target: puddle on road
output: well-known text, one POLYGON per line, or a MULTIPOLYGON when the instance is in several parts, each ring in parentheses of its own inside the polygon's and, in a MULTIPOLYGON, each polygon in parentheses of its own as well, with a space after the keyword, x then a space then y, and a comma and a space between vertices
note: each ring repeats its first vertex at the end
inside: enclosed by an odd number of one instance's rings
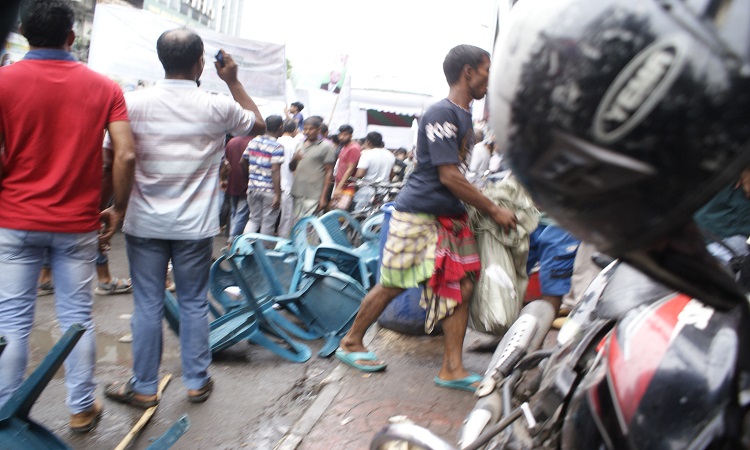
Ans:
MULTIPOLYGON (((114 336, 102 333, 96 333, 96 360, 97 364, 106 363, 120 365, 127 367, 132 367, 132 355, 131 344, 127 343, 117 342, 122 336, 114 336)), ((32 330, 30 337, 30 348, 29 373, 40 363, 54 345, 58 342, 62 335, 58 329, 45 330, 36 328, 32 330)), ((56 373, 54 378, 62 378, 63 374, 63 367, 56 373)))

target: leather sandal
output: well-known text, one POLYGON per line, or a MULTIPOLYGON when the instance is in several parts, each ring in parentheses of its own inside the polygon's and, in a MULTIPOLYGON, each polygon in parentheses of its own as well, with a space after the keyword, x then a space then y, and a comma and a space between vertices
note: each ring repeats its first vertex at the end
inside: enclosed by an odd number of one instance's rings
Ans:
POLYGON ((203 388, 196 390, 188 390, 188 400, 192 403, 201 403, 206 401, 212 392, 214 385, 213 381, 210 377, 208 381, 203 388))
POLYGON ((158 404, 158 399, 156 395, 137 394, 133 389, 132 383, 129 381, 127 382, 113 382, 108 384, 105 388, 104 393, 106 397, 118 402, 141 408, 149 408, 158 404), (150 400, 143 400, 142 397, 150 398, 150 400), (136 397, 141 397, 140 399, 136 397))

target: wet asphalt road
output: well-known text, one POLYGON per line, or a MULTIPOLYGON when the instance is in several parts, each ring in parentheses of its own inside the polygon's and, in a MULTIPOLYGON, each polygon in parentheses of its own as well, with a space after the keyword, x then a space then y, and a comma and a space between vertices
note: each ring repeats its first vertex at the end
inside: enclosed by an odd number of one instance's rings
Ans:
MULTIPOLYGON (((186 412, 190 417, 191 427, 173 449, 232 449, 245 448, 272 449, 312 402, 322 380, 339 364, 337 359, 322 359, 315 354, 321 345, 319 341, 306 342, 313 350, 313 357, 304 364, 291 363, 263 348, 242 342, 215 356, 210 371, 217 386, 206 404, 193 405, 186 400, 186 389, 180 379, 179 343, 176 335, 164 324, 164 350, 160 376, 171 373, 173 377, 152 420, 130 448, 143 450, 186 412)), ((94 314, 97 333, 97 356, 96 379, 99 384, 97 391, 105 406, 103 418, 96 429, 89 434, 77 435, 68 432, 68 412, 64 404, 65 390, 61 370, 49 384, 31 411, 31 417, 50 429, 75 449, 114 449, 139 418, 144 410, 112 402, 103 397, 103 387, 108 381, 128 379, 132 362, 130 344, 117 341, 130 332, 129 319, 132 309, 132 294, 110 296, 95 296, 94 314)), ((29 371, 36 365, 61 335, 55 320, 53 295, 38 298, 32 344, 32 359, 29 371)), ((113 237, 110 267, 113 276, 129 276, 122 233, 113 237)), ((216 238, 214 255, 218 256, 224 239, 216 238)))

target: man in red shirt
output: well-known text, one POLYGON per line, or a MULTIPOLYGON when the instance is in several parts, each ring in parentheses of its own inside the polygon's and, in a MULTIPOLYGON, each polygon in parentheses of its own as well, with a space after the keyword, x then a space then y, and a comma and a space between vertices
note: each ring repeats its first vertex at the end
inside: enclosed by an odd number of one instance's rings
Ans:
POLYGON ((351 201, 353 194, 353 190, 351 185, 348 181, 354 174, 361 154, 361 150, 360 146, 357 142, 352 140, 353 132, 353 128, 347 124, 340 127, 338 137, 341 148, 337 161, 335 179, 335 187, 332 196, 332 208, 347 209, 351 201))
POLYGON ((94 328, 92 318, 94 268, 98 246, 105 246, 125 212, 132 184, 134 165, 134 144, 122 91, 116 83, 90 70, 74 59, 70 52, 75 36, 73 31, 74 13, 67 0, 37 0, 26 2, 21 13, 21 32, 28 40, 31 49, 22 61, 0 68, 0 148, 5 147, 0 154, 0 333, 8 342, 0 358, 0 406, 5 403, 22 382, 28 359, 29 334, 32 329, 37 280, 44 255, 48 253, 56 287, 55 297, 58 323, 63 331, 78 322, 87 329, 65 362, 65 375, 68 394, 66 403, 71 413, 70 428, 76 432, 87 432, 95 426, 102 411, 101 403, 95 399, 94 367, 95 357, 94 328), (105 128, 114 142, 111 170, 103 172, 112 178, 114 205, 100 214, 103 159, 102 144, 105 128), (105 223, 100 237, 100 220, 105 223))

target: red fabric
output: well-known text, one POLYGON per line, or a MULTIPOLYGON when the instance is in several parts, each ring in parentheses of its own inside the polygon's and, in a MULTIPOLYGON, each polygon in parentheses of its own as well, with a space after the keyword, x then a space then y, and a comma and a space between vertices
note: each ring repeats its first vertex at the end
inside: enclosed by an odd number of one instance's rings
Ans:
POLYGON ((343 148, 339 154, 337 170, 335 178, 336 185, 341 183, 343 176, 346 171, 348 165, 354 164, 355 168, 351 175, 353 176, 356 172, 356 166, 361 155, 361 149, 359 144, 353 141, 343 148))
POLYGON ((0 227, 25 230, 76 233, 98 230, 102 172, 102 147, 105 127, 108 123, 127 120, 127 111, 122 91, 116 83, 77 62, 54 60, 24 60, 0 69, 0 132, 4 135, 5 151, 0 160, 2 175, 0 182, 0 227))
POLYGON ((225 151, 225 156, 231 167, 226 194, 232 196, 241 196, 246 194, 248 185, 248 170, 240 163, 243 153, 247 146, 254 136, 239 136, 231 139, 227 144, 225 151))
POLYGON ((438 297, 449 298, 462 304, 462 299, 460 287, 460 281, 473 271, 477 280, 481 269, 480 259, 476 249, 476 242, 468 222, 468 214, 457 217, 438 217, 438 239, 434 274, 428 282, 434 294, 438 297))

